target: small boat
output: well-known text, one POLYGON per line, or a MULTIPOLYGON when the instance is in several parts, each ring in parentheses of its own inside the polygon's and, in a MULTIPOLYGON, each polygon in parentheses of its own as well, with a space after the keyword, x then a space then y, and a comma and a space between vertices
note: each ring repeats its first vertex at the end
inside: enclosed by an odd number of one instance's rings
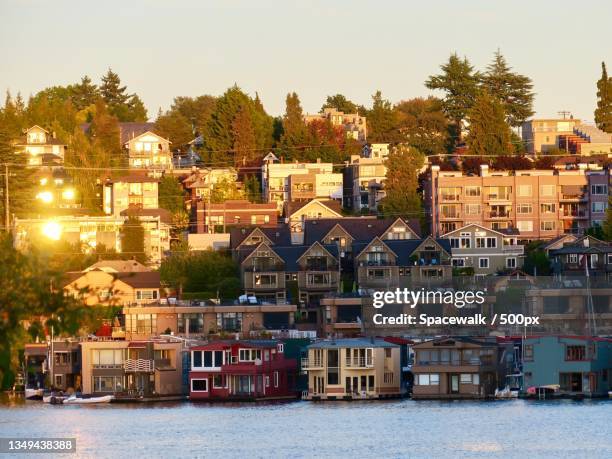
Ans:
POLYGON ((70 397, 63 399, 62 404, 66 405, 75 404, 93 404, 106 403, 110 403, 114 397, 111 395, 102 396, 94 397, 78 397, 75 395, 71 395, 70 397))
POLYGON ((43 389, 25 388, 25 398, 28 400, 42 400, 44 391, 43 389))
POLYGON ((64 400, 68 398, 69 397, 68 395, 60 394, 47 394, 49 395, 44 395, 42 399, 44 403, 57 404, 62 404, 64 400))
POLYGON ((502 389, 496 389, 495 392, 495 398, 498 399, 509 399, 518 398, 520 392, 516 389, 512 389, 508 386, 506 386, 502 389))

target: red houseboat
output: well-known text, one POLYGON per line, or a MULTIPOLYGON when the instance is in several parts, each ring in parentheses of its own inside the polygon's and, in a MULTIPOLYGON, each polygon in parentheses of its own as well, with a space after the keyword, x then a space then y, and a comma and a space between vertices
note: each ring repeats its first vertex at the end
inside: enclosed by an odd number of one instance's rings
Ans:
POLYGON ((284 343, 274 340, 243 340, 239 341, 218 341, 191 348, 191 370, 189 374, 190 390, 190 400, 220 401, 227 400, 268 400, 294 398, 298 396, 295 387, 297 371, 297 363, 295 359, 287 359, 284 354, 284 343))

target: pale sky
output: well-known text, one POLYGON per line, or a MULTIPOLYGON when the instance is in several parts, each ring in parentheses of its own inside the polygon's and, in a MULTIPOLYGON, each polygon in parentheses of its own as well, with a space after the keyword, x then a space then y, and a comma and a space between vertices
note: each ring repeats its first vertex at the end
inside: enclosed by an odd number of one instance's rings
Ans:
POLYGON ((606 61, 612 75, 612 0, 551 1, 431 0, 351 0, 272 1, 268 0, 106 0, 102 1, 40 0, 0 0, 0 91, 21 92, 25 97, 48 86, 70 84, 86 73, 95 81, 111 66, 131 91, 140 94, 152 118, 160 107, 167 109, 175 96, 218 95, 235 83, 253 96, 257 90, 269 114, 283 114, 286 92, 297 91, 306 112, 318 112, 327 95, 341 92, 354 101, 369 106, 372 94, 379 88, 391 102, 432 93, 422 84, 455 51, 468 57, 476 67, 483 70, 498 47, 515 70, 532 77, 535 87, 537 116, 556 117, 559 110, 570 110, 576 117, 592 121, 595 104, 595 82, 600 77, 602 59, 606 61))

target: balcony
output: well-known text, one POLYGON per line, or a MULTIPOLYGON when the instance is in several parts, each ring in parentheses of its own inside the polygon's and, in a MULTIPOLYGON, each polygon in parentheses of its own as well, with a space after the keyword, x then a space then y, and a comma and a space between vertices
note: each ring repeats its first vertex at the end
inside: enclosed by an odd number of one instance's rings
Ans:
POLYGON ((448 201, 457 202, 461 200, 461 195, 459 194, 442 194, 440 197, 440 201, 448 201))
POLYGON ((563 209, 559 210, 560 218, 574 218, 572 219, 581 218, 588 218, 587 211, 585 210, 563 209))
POLYGON ((322 359, 316 359, 302 358, 301 363, 301 369, 306 370, 323 369, 323 366, 322 359))
POLYGON ((505 254, 512 255, 524 255, 525 249, 523 245, 504 245, 502 248, 502 252, 505 254))
POLYGON ((511 214, 511 210, 497 210, 495 211, 491 211, 487 212, 486 217, 489 219, 506 219, 510 218, 511 214))
POLYGON ((154 360, 150 359, 126 359, 123 364, 123 369, 127 372, 141 372, 152 373, 155 369, 155 365, 154 360))
POLYGON ((345 368, 357 369, 374 368, 373 358, 359 357, 357 358, 347 358, 345 361, 345 368))
POLYGON ((440 219, 443 220, 454 220, 462 218, 459 212, 455 212, 453 213, 441 213, 440 215, 440 219))
POLYGON ((511 199, 511 194, 509 193, 491 193, 487 195, 486 196, 486 200, 491 201, 510 201, 511 199))
POLYGON ((587 192, 575 193, 566 193, 560 192, 558 197, 559 201, 579 202, 583 202, 588 200, 588 194, 587 192))
POLYGON ((391 260, 387 259, 382 259, 378 260, 372 260, 360 261, 359 264, 360 267, 378 267, 395 266, 395 262, 391 260))

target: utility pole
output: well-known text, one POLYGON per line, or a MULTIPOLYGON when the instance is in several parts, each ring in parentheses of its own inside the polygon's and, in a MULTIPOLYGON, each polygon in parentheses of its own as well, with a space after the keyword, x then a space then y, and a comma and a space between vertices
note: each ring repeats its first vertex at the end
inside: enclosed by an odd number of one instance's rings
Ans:
POLYGON ((9 175, 8 166, 9 165, 5 164, 5 229, 8 234, 9 230, 9 214, 10 216, 9 207, 9 175))

